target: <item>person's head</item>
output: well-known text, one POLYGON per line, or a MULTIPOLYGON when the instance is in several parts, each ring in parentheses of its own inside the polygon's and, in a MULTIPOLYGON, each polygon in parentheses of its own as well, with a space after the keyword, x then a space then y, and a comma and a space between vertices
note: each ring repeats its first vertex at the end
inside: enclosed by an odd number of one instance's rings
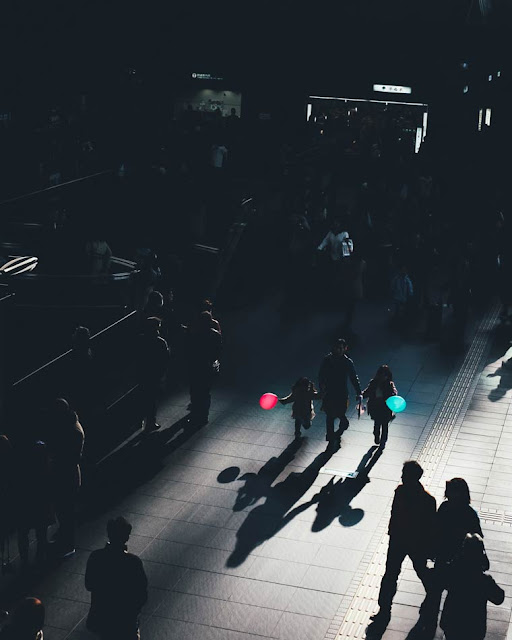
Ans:
POLYGON ((56 398, 53 404, 53 408, 54 412, 57 416, 62 416, 68 414, 70 411, 70 405, 66 399, 59 397, 61 398, 56 398))
POLYGON ((402 480, 403 484, 411 484, 419 482, 419 481, 423 474, 423 470, 421 466, 417 461, 413 460, 409 460, 403 464, 402 475, 402 480))
POLYGON ((293 390, 307 390, 311 387, 313 383, 306 377, 302 377, 297 380, 293 386, 293 390))
POLYGON ((210 299, 206 298, 200 302, 199 307, 199 312, 206 312, 204 311, 211 313, 213 312, 213 303, 210 299))
POLYGON ((406 265, 401 265, 399 268, 399 274, 403 276, 409 275, 408 274, 408 270, 406 265))
POLYGON ((151 291, 148 297, 148 306, 152 308, 158 308, 163 307, 164 301, 163 295, 158 291, 156 290, 152 290, 154 291, 151 291))
POLYGON ((122 546, 126 544, 130 536, 132 530, 132 526, 124 517, 120 516, 114 519, 110 519, 107 524, 107 533, 109 541, 113 544, 122 546))
POLYGON ((375 375, 375 379, 379 381, 391 381, 392 379, 392 373, 389 367, 389 366, 384 364, 379 367, 375 375))
POLYGON ((18 602, 13 611, 10 623, 11 628, 16 631, 17 635, 21 638, 28 637, 33 634, 34 637, 44 627, 45 615, 45 609, 43 603, 38 598, 32 597, 27 597, 18 602))
POLYGON ((73 348, 75 349, 84 350, 89 348, 90 336, 90 330, 86 327, 82 326, 78 326, 75 330, 72 337, 73 348))
POLYGON ((340 338, 335 341, 335 342, 332 347, 332 353, 335 355, 342 355, 347 351, 348 347, 347 343, 346 343, 345 339, 341 338, 340 338))
POLYGON ((488 569, 489 565, 482 537, 476 533, 467 533, 463 542, 460 556, 460 560, 465 564, 467 568, 472 568, 480 571, 488 569))
POLYGON ((235 108, 231 108, 231 115, 234 116, 236 115, 236 110, 235 108))
POLYGON ((340 233, 342 230, 342 224, 340 219, 338 218, 334 218, 331 224, 331 230, 336 234, 340 233))
POLYGON ((462 478, 456 477, 446 482, 445 492, 445 496, 447 500, 469 505, 471 501, 469 488, 467 482, 462 478))
POLYGON ((161 320, 158 318, 153 316, 146 319, 144 325, 144 331, 145 335, 159 335, 161 324, 161 320))

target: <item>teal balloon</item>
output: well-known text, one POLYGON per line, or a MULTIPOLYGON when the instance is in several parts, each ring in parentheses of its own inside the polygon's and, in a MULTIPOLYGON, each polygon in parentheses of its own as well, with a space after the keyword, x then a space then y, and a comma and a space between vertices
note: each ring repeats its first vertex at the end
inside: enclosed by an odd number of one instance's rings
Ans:
POLYGON ((407 404, 404 398, 400 396, 391 396, 386 400, 386 404, 389 409, 395 413, 398 413, 404 411, 407 405, 407 404))

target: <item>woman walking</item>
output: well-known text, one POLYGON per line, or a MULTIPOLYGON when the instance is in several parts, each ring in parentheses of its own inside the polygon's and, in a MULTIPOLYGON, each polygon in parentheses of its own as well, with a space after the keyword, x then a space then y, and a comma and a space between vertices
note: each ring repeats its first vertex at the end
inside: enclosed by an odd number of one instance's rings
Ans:
POLYGON ((370 416, 374 421, 374 442, 384 448, 388 437, 388 429, 389 423, 394 417, 393 412, 387 407, 386 400, 392 396, 397 395, 397 391, 392 378, 392 373, 390 369, 387 365, 381 365, 378 369, 374 377, 363 392, 363 398, 368 398, 368 411, 370 416))

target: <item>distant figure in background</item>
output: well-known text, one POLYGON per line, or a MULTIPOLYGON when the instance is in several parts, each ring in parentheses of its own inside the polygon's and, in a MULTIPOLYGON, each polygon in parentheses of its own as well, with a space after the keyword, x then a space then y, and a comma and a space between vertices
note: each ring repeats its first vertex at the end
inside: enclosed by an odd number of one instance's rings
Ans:
POLYGON ((144 322, 143 332, 139 337, 137 356, 137 369, 141 402, 142 426, 146 434, 159 428, 156 419, 158 399, 163 381, 168 365, 170 354, 166 340, 160 336, 161 319, 157 317, 148 317, 144 322))
POLYGON ((392 379, 392 373, 390 369, 387 365, 381 365, 378 369, 374 377, 369 383, 366 389, 362 392, 363 398, 368 398, 368 412, 374 423, 374 442, 384 448, 388 437, 388 427, 389 423, 393 418, 393 414, 386 404, 386 400, 392 396, 397 395, 397 391, 392 379))
POLYGON ((402 265, 397 274, 391 279, 391 295, 394 306, 395 320, 401 322, 402 322, 406 319, 408 308, 413 296, 413 286, 408 273, 407 267, 402 265))
POLYGON ((98 635, 101 640, 140 640, 139 625, 139 614, 148 597, 148 584, 142 561, 139 557, 127 551, 127 545, 132 529, 131 525, 123 516, 107 521, 107 533, 109 541, 104 548, 92 552, 87 563, 85 578, 85 587, 91 594, 91 605, 86 624, 87 629, 98 635))
POLYGON ((278 399, 283 404, 293 403, 292 408, 292 417, 295 421, 295 438, 300 438, 301 434, 301 426, 305 429, 309 429, 315 416, 313 400, 319 397, 319 393, 315 388, 314 383, 306 377, 300 377, 293 386, 291 392, 288 396, 278 399))
POLYGON ((55 538, 58 555, 63 558, 67 557, 75 553, 75 509, 78 493, 81 486, 81 470, 80 465, 83 449, 85 436, 77 415, 70 407, 67 400, 58 397, 55 401, 49 416, 48 435, 47 439, 50 456, 50 462, 52 486, 59 529, 55 538))
POLYGON ((190 328, 189 333, 189 352, 190 400, 189 409, 191 413, 191 421, 198 426, 202 426, 208 422, 209 411, 211 402, 211 390, 215 376, 218 372, 220 365, 219 361, 222 339, 220 331, 214 327, 219 325, 212 317, 211 312, 204 310, 190 328))
POLYGON ((41 601, 38 598, 28 597, 18 602, 8 619, 8 623, 0 633, 0 640, 43 640, 43 630, 45 619, 45 609, 41 601))
POLYGON ((402 473, 402 483, 396 488, 388 527, 389 541, 385 573, 382 579, 378 598, 379 610, 372 618, 375 629, 385 629, 390 619, 392 602, 397 589, 397 583, 405 557, 410 556, 415 571, 427 591, 429 572, 427 561, 431 554, 431 543, 436 511, 436 499, 426 491, 420 481, 424 471, 417 461, 404 462, 402 473))
POLYGON ((29 557, 29 533, 31 529, 35 530, 37 545, 35 558, 37 563, 45 560, 47 551, 47 528, 55 522, 55 515, 52 503, 52 493, 49 454, 46 444, 41 441, 31 443, 22 449, 18 461, 16 472, 16 504, 18 545, 22 566, 27 566, 29 557))
POLYGON ((444 632, 446 640, 482 640, 486 637, 487 607, 488 600, 497 606, 503 603, 506 594, 497 584, 493 578, 485 573, 489 564, 485 552, 482 538, 476 533, 466 535, 459 556, 448 565, 444 581, 444 585, 448 592, 441 617, 440 625, 444 632))
POLYGON ((341 290, 343 304, 345 311, 344 329, 345 334, 352 333, 352 325, 357 303, 363 299, 363 275, 366 269, 366 261, 360 256, 358 252, 354 251, 350 257, 345 262, 343 266, 343 286, 341 290))
POLYGON ((89 265, 89 269, 88 272, 92 275, 97 275, 109 273, 112 255, 112 252, 108 244, 105 239, 92 239, 87 241, 85 249, 89 265))
POLYGON ((147 302, 143 310, 143 323, 147 318, 152 317, 158 317, 161 321, 163 317, 164 303, 164 298, 160 291, 154 290, 149 293, 147 302))
POLYGON ((0 556, 2 573, 8 570, 10 561, 9 544, 9 536, 13 522, 13 501, 12 503, 13 490, 14 453, 9 439, 4 435, 0 435, 0 536, 0 556))
POLYGON ((342 433, 348 428, 349 424, 346 414, 349 402, 348 389, 348 379, 356 391, 357 396, 361 395, 360 382, 355 370, 353 361, 346 355, 348 345, 344 339, 338 339, 334 344, 331 351, 324 359, 321 365, 319 375, 319 385, 323 400, 322 409, 326 414, 326 439, 331 444, 339 444, 342 433), (334 430, 335 422, 339 418, 339 429, 336 435, 334 430))
POLYGON ((217 142, 212 145, 211 150, 211 165, 216 171, 220 171, 224 168, 228 155, 228 150, 226 146, 222 144, 217 142))

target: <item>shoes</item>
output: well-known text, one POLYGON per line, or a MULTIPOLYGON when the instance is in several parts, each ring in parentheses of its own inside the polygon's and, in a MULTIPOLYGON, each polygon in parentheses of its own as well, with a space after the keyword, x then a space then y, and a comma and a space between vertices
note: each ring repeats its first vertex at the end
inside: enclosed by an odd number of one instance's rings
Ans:
POLYGON ((374 443, 377 445, 381 444, 380 443, 380 438, 379 436, 375 434, 374 437, 374 443))
POLYGON ((295 439, 300 439, 301 437, 301 433, 300 431, 296 431, 295 434, 295 439))

